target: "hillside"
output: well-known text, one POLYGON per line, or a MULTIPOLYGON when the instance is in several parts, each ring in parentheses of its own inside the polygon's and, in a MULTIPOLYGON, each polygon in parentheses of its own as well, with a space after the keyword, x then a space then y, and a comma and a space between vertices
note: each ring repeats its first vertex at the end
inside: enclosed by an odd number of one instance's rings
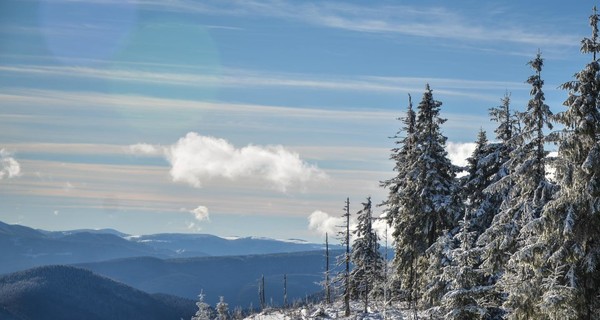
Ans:
POLYGON ((189 319, 195 311, 194 301, 162 295, 152 295, 79 268, 63 266, 46 266, 15 273, 0 277, 0 318, 24 320, 33 319, 144 319, 189 319))
MULTIPOLYGON (((308 295, 318 292, 322 289, 317 283, 322 280, 324 268, 324 256, 322 251, 280 254, 219 257, 208 257, 181 259, 132 258, 92 263, 79 264, 79 266, 147 292, 162 292, 195 300, 200 290, 204 290, 207 302, 214 306, 220 296, 224 296, 231 306, 240 306, 246 308, 251 304, 258 307, 258 282, 262 274, 265 276, 266 298, 267 302, 273 301, 274 306, 281 305, 283 301, 283 275, 287 274, 288 302, 304 298, 308 295)), ((332 255, 339 254, 333 251, 332 255)))

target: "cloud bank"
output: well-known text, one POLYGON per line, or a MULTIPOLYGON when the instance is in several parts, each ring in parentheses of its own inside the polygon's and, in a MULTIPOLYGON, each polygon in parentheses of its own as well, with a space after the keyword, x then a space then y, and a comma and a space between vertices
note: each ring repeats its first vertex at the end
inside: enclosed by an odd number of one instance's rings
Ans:
POLYGON ((185 183, 198 188, 202 187, 204 183, 213 179, 222 178, 234 181, 241 179, 256 179, 264 181, 282 192, 293 186, 302 186, 311 181, 325 178, 326 174, 315 166, 307 163, 301 159, 298 153, 292 152, 281 146, 265 146, 249 145, 241 148, 237 148, 224 139, 200 135, 195 132, 190 132, 185 136, 179 139, 175 144, 165 147, 151 145, 143 143, 129 146, 130 153, 152 155, 162 154, 171 165, 170 174, 173 181, 185 183))
POLYGON ((19 163, 13 158, 9 152, 2 148, 0 151, 0 180, 13 178, 19 176, 21 173, 21 167, 19 163))

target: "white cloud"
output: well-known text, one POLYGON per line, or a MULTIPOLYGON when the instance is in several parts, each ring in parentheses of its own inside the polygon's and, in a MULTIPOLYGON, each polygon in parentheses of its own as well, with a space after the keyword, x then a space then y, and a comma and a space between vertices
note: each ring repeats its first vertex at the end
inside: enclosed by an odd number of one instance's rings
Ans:
POLYGON ((385 219, 383 215, 374 220, 372 226, 378 235, 380 239, 380 241, 383 245, 385 243, 386 231, 387 233, 387 241, 388 247, 392 245, 393 239, 393 229, 387 225, 387 219, 385 219))
POLYGON ((21 167, 19 163, 13 158, 9 152, 2 148, 0 151, 0 180, 12 178, 19 176, 21 173, 21 167))
POLYGON ((312 2, 271 0, 267 1, 201 1, 177 0, 169 1, 147 0, 137 0, 139 5, 158 10, 167 10, 203 13, 217 15, 263 16, 297 20, 307 24, 364 33, 385 34, 395 34, 428 38, 448 39, 461 41, 512 42, 540 46, 554 46, 569 45, 579 42, 578 38, 550 25, 546 25, 546 33, 521 24, 522 20, 508 14, 503 14, 501 19, 487 12, 483 12, 475 17, 470 17, 449 7, 437 6, 417 6, 381 4, 358 5, 345 2, 312 2))
POLYGON ((251 145, 241 148, 237 148, 224 139, 200 135, 194 132, 190 132, 176 143, 167 148, 166 157, 171 165, 170 175, 174 181, 187 183, 195 187, 201 187, 203 183, 215 178, 225 178, 231 180, 236 180, 242 178, 251 178, 265 180, 283 192, 293 185, 303 185, 312 180, 323 178, 327 175, 318 168, 303 161, 298 154, 287 150, 282 146, 259 146, 251 145))
POLYGON ((173 73, 124 70, 113 69, 109 70, 88 67, 50 66, 42 66, 22 65, 20 66, 0 66, 0 71, 52 77, 69 77, 92 78, 131 82, 197 87, 215 86, 222 87, 289 87, 302 89, 335 91, 372 92, 396 94, 402 92, 413 92, 422 90, 422 86, 417 84, 429 83, 435 88, 437 93, 453 96, 462 96, 485 101, 497 101, 497 96, 492 93, 484 92, 492 90, 527 90, 527 85, 517 82, 421 77, 387 77, 363 75, 354 77, 330 75, 318 75, 291 73, 276 73, 242 69, 225 69, 221 75, 211 75, 192 73, 173 73))
POLYGON ((332 216, 325 212, 317 210, 310 214, 308 218, 309 224, 308 226, 309 230, 317 231, 318 233, 323 234, 327 233, 331 236, 335 236, 337 233, 339 228, 343 223, 343 218, 341 217, 332 216))
POLYGON ((128 148, 130 153, 136 154, 151 155, 159 155, 163 153, 163 152, 162 148, 149 144, 143 143, 139 143, 134 145, 130 145, 128 148))
POLYGON ((475 148, 476 144, 474 143, 461 143, 447 142, 446 147, 447 153, 448 151, 448 156, 451 161, 454 165, 463 166, 467 166, 467 158, 471 156, 475 148))
POLYGON ((196 220, 201 221, 209 221, 210 219, 208 208, 205 206, 199 206, 195 209, 188 211, 193 214, 196 220))

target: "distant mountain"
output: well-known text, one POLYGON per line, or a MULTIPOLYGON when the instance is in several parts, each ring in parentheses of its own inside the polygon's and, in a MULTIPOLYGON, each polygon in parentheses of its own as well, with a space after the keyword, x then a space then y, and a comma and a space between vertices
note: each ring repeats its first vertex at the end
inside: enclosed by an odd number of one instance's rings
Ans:
POLYGON ((262 254, 298 252, 319 250, 323 248, 323 244, 314 244, 297 240, 276 240, 267 238, 249 237, 227 239, 207 234, 153 234, 155 235, 132 236, 128 237, 129 240, 147 245, 158 249, 176 252, 179 257, 220 256, 262 254))
POLYGON ((81 229, 62 231, 50 231, 42 230, 38 229, 38 231, 51 237, 59 238, 67 235, 80 233, 103 234, 111 234, 123 238, 127 237, 129 235, 113 229, 104 228, 106 229, 81 229))
POLYGON ((117 282, 97 275, 87 270, 64 266, 46 266, 15 273, 0 277, 0 319, 28 320, 33 319, 129 319, 189 319, 195 312, 194 301, 165 295, 151 295, 117 282))
POLYGON ((137 242, 133 242, 110 233, 91 233, 87 232, 59 234, 50 234, 19 225, 10 225, 0 222, 0 251, 2 255, 0 262, 0 274, 7 273, 44 265, 61 264, 70 264, 83 262, 100 261, 119 258, 139 256, 150 256, 167 258, 173 255, 171 251, 165 251, 137 242))
MULTIPOLYGON (((194 299, 202 289, 206 293, 206 301, 214 306, 220 296, 224 296, 230 306, 240 306, 247 309, 252 303, 255 308, 259 306, 258 295, 258 282, 262 275, 265 275, 267 303, 271 301, 276 307, 283 303, 283 275, 287 274, 288 303, 302 298, 322 290, 318 282, 322 281, 325 268, 323 251, 308 252, 262 255, 217 257, 209 257, 163 260, 149 257, 141 258, 131 258, 92 263, 79 264, 79 266, 147 292, 162 292, 178 296, 194 299)), ((342 251, 334 251, 331 256, 339 255, 342 251)))
POLYGON ((87 229, 54 232, 34 229, 18 225, 11 225, 0 222, 0 251, 3 257, 0 261, 0 274, 8 273, 43 265, 60 264, 72 264, 134 257, 179 258, 211 256, 223 256, 296 252, 320 250, 323 246, 319 244, 313 244, 298 240, 279 240, 252 237, 227 239, 205 234, 161 234, 137 236, 131 236, 112 229, 93 230, 87 229))

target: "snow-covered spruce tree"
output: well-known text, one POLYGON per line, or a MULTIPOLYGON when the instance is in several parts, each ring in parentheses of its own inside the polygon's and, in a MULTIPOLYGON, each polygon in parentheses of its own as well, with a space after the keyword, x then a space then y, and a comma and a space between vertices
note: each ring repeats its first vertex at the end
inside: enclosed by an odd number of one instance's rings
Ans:
MULTIPOLYGON (((528 63, 535 72, 527 81, 531 86, 531 98, 528 103, 527 110, 519 115, 523 125, 520 135, 523 142, 512 151, 512 157, 509 162, 511 169, 510 179, 513 187, 507 200, 511 206, 508 210, 503 211, 511 221, 511 226, 518 228, 518 235, 516 239, 516 251, 511 246, 508 252, 512 254, 504 267, 505 271, 499 283, 502 290, 507 296, 503 305, 509 319, 534 319, 540 317, 539 302, 544 290, 542 286, 542 270, 544 266, 543 246, 538 240, 540 229, 540 218, 543 208, 556 191, 557 187, 546 178, 546 157, 548 153, 544 148, 547 139, 544 133, 544 128, 553 129, 550 121, 552 114, 549 107, 545 103, 544 94, 542 90, 543 82, 540 75, 543 65, 543 60, 538 52, 537 57, 528 63)), ((511 244, 515 239, 505 237, 504 241, 511 244)))
POLYGON ((421 229, 420 239, 411 239, 425 244, 428 248, 424 254, 419 252, 423 260, 417 272, 424 275, 419 286, 422 292, 428 293, 420 299, 424 306, 436 305, 445 291, 434 288, 443 288, 443 284, 437 284, 436 280, 442 270, 433 266, 444 262, 443 258, 446 254, 446 239, 455 229, 458 225, 458 220, 461 215, 461 209, 455 176, 458 168, 452 164, 448 157, 445 149, 446 137, 442 135, 440 126, 447 120, 439 117, 441 102, 434 100, 430 87, 427 85, 423 98, 418 107, 416 126, 416 143, 417 161, 411 173, 414 179, 408 188, 412 195, 410 202, 407 206, 407 214, 417 221, 417 227, 421 229))
POLYGON ((492 182, 483 192, 493 198, 497 212, 492 212, 493 216, 490 226, 477 238, 475 250, 478 250, 481 258, 480 268, 487 276, 486 283, 494 286, 494 290, 490 290, 487 298, 490 314, 497 315, 502 304, 502 290, 496 286, 498 280, 503 273, 510 254, 514 253, 517 249, 517 239, 520 227, 518 223, 514 218, 515 210, 513 198, 519 191, 515 188, 512 173, 515 164, 511 161, 513 152, 522 140, 520 133, 520 124, 517 118, 510 110, 510 98, 507 93, 502 100, 502 106, 490 109, 491 120, 500 123, 495 131, 498 142, 489 146, 494 150, 486 157, 492 167, 497 169, 496 173, 491 177, 492 182))
POLYGON ((485 130, 480 130, 473 153, 467 160, 467 174, 460 179, 461 193, 462 197, 469 205, 472 229, 476 238, 490 226, 494 216, 497 214, 502 198, 499 194, 487 192, 485 192, 486 188, 501 178, 504 173, 501 170, 503 160, 499 151, 502 147, 502 142, 498 143, 489 143, 486 134, 485 130))
POLYGON ((414 292, 416 281, 416 272, 415 268, 418 256, 426 250, 427 246, 424 242, 419 243, 411 240, 420 238, 423 229, 419 227, 419 221, 410 216, 407 209, 414 195, 410 193, 409 186, 414 180, 412 172, 417 160, 416 145, 416 115, 414 111, 410 95, 405 118, 399 118, 403 123, 403 127, 393 138, 397 147, 392 149, 390 159, 396 163, 394 169, 397 173, 395 177, 381 182, 381 186, 389 190, 388 197, 382 204, 388 223, 391 227, 395 244, 395 257, 393 263, 395 271, 391 278, 391 296, 397 299, 401 297, 406 298, 409 303, 415 301, 414 292))
POLYGON ((199 300, 195 303, 198 308, 198 312, 197 310, 195 314, 191 319, 192 320, 212 320, 212 311, 210 307, 210 305, 205 302, 204 303, 205 295, 202 290, 201 292, 198 296, 199 300))
POLYGON ((466 319, 491 319, 492 317, 487 307, 486 297, 491 289, 491 286, 485 285, 481 285, 484 281, 484 275, 477 267, 479 263, 478 251, 473 249, 474 242, 477 232, 473 230, 473 222, 469 217, 469 209, 467 205, 463 219, 460 223, 460 228, 458 233, 454 236, 454 240, 451 244, 453 247, 449 254, 450 261, 448 265, 444 266, 440 281, 444 281, 446 284, 447 293, 442 297, 440 307, 431 310, 440 317, 447 319, 465 320, 466 319))
POLYGON ((228 303, 226 303, 223 296, 220 296, 220 300, 217 304, 216 306, 217 316, 216 320, 225 320, 229 319, 229 310, 228 303))
POLYGON ((425 255, 420 262, 419 268, 418 272, 422 275, 418 284, 420 292, 419 297, 421 301, 421 306, 428 309, 432 316, 437 318, 441 315, 437 311, 442 298, 448 290, 448 281, 443 277, 443 269, 450 265, 451 261, 450 256, 454 241, 451 232, 446 230, 426 251, 425 255))
POLYGON ((545 276, 545 284, 551 283, 553 288, 563 288, 550 296, 545 295, 541 307, 542 314, 550 318, 556 313, 567 314, 570 318, 587 320, 600 319, 600 127, 600 65, 597 59, 597 54, 600 50, 598 39, 598 22, 600 18, 595 9, 589 20, 592 27, 592 37, 583 39, 581 51, 585 53, 592 53, 592 61, 586 65, 584 69, 575 74, 575 80, 562 84, 563 88, 569 90, 569 96, 564 103, 567 110, 556 115, 556 121, 564 125, 564 129, 556 134, 559 144, 556 166, 556 178, 561 188, 553 200, 548 203, 543 212, 543 230, 540 236, 540 241, 547 250, 549 268, 554 271, 555 280, 550 281, 551 276, 545 276))
MULTIPOLYGON (((443 232, 443 230, 451 230, 458 225, 458 221, 461 215, 455 179, 456 173, 459 169, 449 160, 445 146, 447 138, 442 134, 440 126, 447 120, 439 117, 440 108, 442 103, 433 99, 432 91, 427 83, 423 99, 419 104, 416 122, 416 147, 417 157, 415 167, 416 171, 409 173, 416 179, 409 188, 414 190, 413 197, 417 195, 416 203, 424 218, 423 223, 426 246, 431 246, 443 232)), ((413 210, 412 214, 419 214, 413 210)))
POLYGON ((363 207, 357 214, 358 223, 356 228, 353 232, 355 237, 352 247, 351 261, 354 266, 350 274, 352 293, 353 296, 364 301, 364 312, 367 312, 369 298, 375 285, 383 281, 383 275, 384 261, 379 249, 379 238, 372 226, 373 219, 371 198, 369 196, 366 203, 362 203, 363 207))

